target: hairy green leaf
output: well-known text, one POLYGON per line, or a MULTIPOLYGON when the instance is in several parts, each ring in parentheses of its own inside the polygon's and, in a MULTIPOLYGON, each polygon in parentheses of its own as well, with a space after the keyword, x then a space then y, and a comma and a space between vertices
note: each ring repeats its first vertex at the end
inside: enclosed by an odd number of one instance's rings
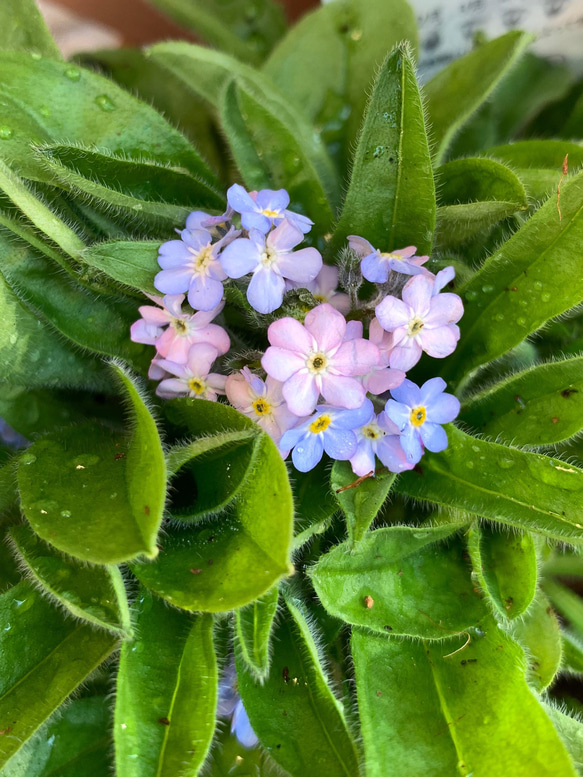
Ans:
POLYGON ((583 356, 537 365, 523 372, 518 373, 468 398, 463 405, 460 419, 479 433, 502 438, 520 445, 547 445, 566 440, 581 431, 583 427, 583 356))
POLYGON ((474 438, 449 424, 448 428, 449 448, 440 454, 426 453, 418 468, 401 475, 396 484, 396 490, 412 497, 463 510, 501 523, 536 532, 565 541, 578 542, 583 541, 583 517, 581 513, 581 493, 583 489, 583 470, 563 461, 474 438))
POLYGON ((554 579, 550 578, 544 580, 543 585, 543 589, 560 615, 566 618, 575 630, 583 637, 583 600, 571 589, 554 579))
POLYGON ((119 777, 174 777, 179 774, 198 774, 207 754, 214 734, 218 684, 216 655, 213 643, 213 621, 210 615, 188 616, 171 608, 148 592, 142 590, 136 607, 137 613, 136 625, 138 636, 134 642, 123 644, 117 681, 115 719, 116 769, 119 777))
POLYGON ((561 669, 571 674, 583 675, 583 636, 571 629, 561 629, 562 647, 561 651, 562 659, 561 669))
POLYGON ((3 660, 0 669, 0 729, 4 732, 0 739, 0 768, 4 764, 95 668, 107 658, 115 647, 115 636, 105 631, 96 631, 71 619, 67 619, 27 583, 23 582, 0 596, 0 651, 3 660))
POLYGON ((556 615, 545 595, 539 592, 532 605, 523 617, 512 622, 508 627, 508 631, 517 642, 524 648, 528 663, 527 676, 528 682, 538 693, 542 693, 554 680, 560 667, 562 658, 562 646, 561 633, 556 615))
POLYGON ((295 470, 291 483, 293 491, 295 514, 295 528, 296 534, 293 545, 294 549, 300 548, 315 535, 321 533, 327 529, 338 506, 330 488, 330 475, 327 463, 323 460, 313 469, 305 474, 295 470))
POLYGON ((4 769, 0 770, 0 777, 77 777, 81 774, 85 777, 103 777, 108 773, 110 764, 110 719, 109 700, 103 696, 93 696, 88 698, 75 699, 62 708, 58 717, 51 720, 40 729, 36 736, 27 742, 9 761, 4 769))
POLYGON ((85 264, 103 273, 124 286, 151 294, 159 294, 153 283, 155 275, 161 270, 158 263, 159 241, 121 241, 97 243, 83 250, 79 258, 85 264))
POLYGON ((262 597, 245 608, 236 611, 236 626, 237 644, 243 659, 248 668, 255 677, 261 681, 269 675, 270 655, 270 638, 278 602, 278 587, 274 588, 262 597))
POLYGON ((576 777, 569 757, 543 708, 525 682, 523 651, 489 619, 484 628, 467 642, 466 635, 448 640, 424 643, 372 635, 359 629, 353 630, 352 643, 358 700, 368 777, 384 777, 388 763, 395 777, 417 774, 429 774, 436 777, 450 777, 455 774, 495 775, 510 774, 520 777, 576 777))
POLYGON ((512 31, 481 46, 467 55, 456 60, 442 70, 428 82, 425 88, 429 121, 432 128, 432 137, 436 144, 435 158, 437 163, 442 162, 449 146, 456 135, 478 108, 485 102, 507 73, 523 54, 532 37, 522 32, 512 31))
POLYGON ((472 561, 474 571, 482 589, 497 612, 506 618, 513 619, 523 614, 533 600, 536 591, 537 579, 537 560, 533 538, 527 533, 520 534, 505 527, 496 527, 485 524, 480 526, 475 525, 469 534, 468 547, 472 561))
POLYGON ((49 31, 35 0, 4 0, 0 7, 0 49, 25 51, 38 58, 42 55, 56 59, 61 59, 61 54, 49 31))
POLYGON ((274 631, 272 663, 268 677, 263 685, 256 681, 240 657, 237 661, 238 687, 252 726, 262 744, 282 767, 292 774, 301 774, 307 777, 358 777, 359 771, 356 749, 345 720, 343 707, 335 697, 324 672, 314 635, 310 629, 304 605, 294 596, 289 593, 286 597, 286 617, 281 619, 274 631))
POLYGON ((383 505, 388 496, 396 477, 393 473, 378 474, 365 480, 355 487, 347 488, 355 482, 357 478, 348 461, 336 461, 333 466, 331 474, 331 487, 346 517, 350 544, 352 546, 358 543, 366 533, 383 505))
POLYGON ((132 630, 126 593, 122 576, 118 568, 113 566, 87 566, 69 557, 65 557, 38 538, 27 524, 12 527, 9 534, 10 540, 23 571, 37 586, 76 617, 89 623, 108 630, 119 636, 131 636, 132 630))
POLYGON ((455 372, 458 376, 500 356, 515 346, 549 319, 562 313, 583 300, 583 275, 579 270, 579 248, 583 235, 583 172, 563 185, 558 213, 556 199, 551 198, 497 251, 487 259, 483 266, 459 291, 465 301, 465 314, 460 324, 462 335, 455 356, 449 358, 442 374, 455 372))
POLYGON ((479 596, 474 592, 469 567, 463 558, 464 550, 461 540, 453 540, 446 544, 435 544, 460 528, 459 523, 433 528, 392 527, 378 529, 367 534, 351 552, 348 543, 340 544, 324 555, 309 570, 309 575, 320 600, 329 613, 354 625, 366 627, 377 632, 433 639, 442 639, 452 633, 465 630, 487 616, 487 609, 479 596))
POLYGON ((583 725, 580 720, 573 717, 558 709, 551 704, 543 702, 543 706, 565 746, 574 763, 578 775, 583 774, 583 725))
POLYGON ((276 0, 257 0, 251 8, 235 0, 149 0, 155 5, 174 18, 177 22, 194 31, 213 46, 226 51, 243 61, 258 64, 263 60, 278 39, 284 34, 286 27, 284 10, 276 0))
POLYGON ((390 251, 412 244, 416 245, 419 254, 430 253, 435 225, 435 189, 422 103, 411 54, 408 46, 399 46, 386 60, 376 79, 367 109, 352 168, 350 183, 339 222, 334 233, 333 245, 336 250, 342 247, 348 235, 353 234, 365 237, 380 251, 390 251))

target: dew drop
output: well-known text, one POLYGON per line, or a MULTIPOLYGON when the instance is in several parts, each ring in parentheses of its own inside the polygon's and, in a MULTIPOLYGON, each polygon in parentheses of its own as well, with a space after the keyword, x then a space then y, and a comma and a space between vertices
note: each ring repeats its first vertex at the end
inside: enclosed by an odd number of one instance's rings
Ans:
POLYGON ((42 59, 42 55, 38 52, 34 51, 32 52, 31 53, 31 58, 36 61, 42 59))
POLYGON ((44 105, 40 107, 39 111, 41 115, 45 117, 49 117, 51 113, 50 109, 48 106, 44 105))
POLYGON ((100 109, 106 112, 112 112, 116 110, 116 106, 113 102, 107 95, 103 94, 95 98, 96 103, 100 109))
POLYGON ((9 126, 5 125, 0 125, 0 139, 8 140, 8 139, 12 138, 13 134, 13 131, 9 126))
POLYGON ((466 463, 466 467, 469 469, 473 469, 474 467, 474 462, 470 460, 468 460, 464 463, 466 463))
POLYGON ((498 464, 500 468, 504 469, 508 469, 512 468, 515 464, 515 460, 508 458, 502 458, 498 460, 498 464))
POLYGON ((66 518, 70 518, 71 516, 71 512, 68 510, 62 510, 60 513, 61 517, 66 518))
POLYGON ((543 286, 543 283, 539 281, 537 281, 533 283, 534 287, 534 288, 538 290, 542 290, 543 286))
POLYGON ((31 453, 24 453, 20 458, 20 463, 27 465, 33 464, 36 460, 36 455, 35 455, 31 453))
POLYGON ((490 293, 494 291, 494 286, 492 285, 487 284, 487 285, 482 286, 482 292, 485 293, 490 293))
POLYGON ((499 322, 504 320, 504 314, 502 313, 498 313, 494 316, 494 320, 498 321, 499 322))
POLYGON ((517 320, 517 324, 520 326, 525 326, 527 322, 525 317, 519 317, 517 320))
POLYGON ((36 596, 32 595, 22 600, 15 599, 13 603, 14 608, 17 609, 20 613, 28 611, 33 605, 35 601, 35 597, 36 596))
POLYGON ((380 145, 375 148, 375 149, 373 153, 373 158, 378 158, 383 155, 384 151, 384 146, 380 145))
POLYGON ((476 445, 472 445, 472 450, 477 453, 481 452, 480 451, 480 447, 476 445))
POLYGON ((544 302, 548 302, 551 298, 551 294, 548 292, 546 292, 541 295, 541 300, 544 302))
POLYGON ((465 295, 466 300, 471 301, 475 300, 477 298, 478 294, 476 291, 472 290, 468 291, 465 295))
POLYGON ((65 76, 70 80, 74 82, 79 81, 81 77, 81 72, 78 68, 74 67, 70 67, 65 70, 65 76))

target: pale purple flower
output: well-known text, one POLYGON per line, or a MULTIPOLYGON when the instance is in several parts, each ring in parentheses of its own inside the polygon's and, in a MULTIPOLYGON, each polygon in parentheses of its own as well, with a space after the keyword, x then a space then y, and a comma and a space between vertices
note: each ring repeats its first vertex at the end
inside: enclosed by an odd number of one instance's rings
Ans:
POLYGON ((149 379, 158 381, 171 376, 159 363, 163 358, 157 354, 152 360, 149 368, 148 375, 149 379))
POLYGON ((448 284, 455 278, 455 269, 452 265, 444 268, 440 271, 434 276, 434 284, 433 293, 434 297, 437 294, 448 284))
POLYGON ((286 290, 305 288, 312 293, 313 297, 320 303, 329 303, 338 311, 345 315, 351 310, 350 297, 346 294, 338 291, 338 278, 339 272, 337 267, 329 265, 323 265, 317 277, 313 280, 303 284, 298 282, 288 281, 286 285, 286 290))
POLYGON ((285 289, 285 279, 306 283, 314 279, 322 268, 322 259, 320 253, 314 248, 306 248, 293 252, 293 248, 303 240, 303 233, 285 218, 277 227, 266 236, 259 229, 250 229, 249 238, 240 238, 232 242, 223 250, 220 259, 224 271, 230 278, 240 278, 250 273, 254 273, 247 289, 247 298, 252 307, 260 313, 270 313, 281 306, 285 289))
POLYGON ((282 436, 280 446, 284 449, 292 449, 292 460, 295 467, 302 472, 306 472, 314 468, 322 458, 324 451, 334 460, 348 460, 355 454, 357 447, 357 438, 354 430, 369 422, 374 416, 372 401, 366 399, 360 408, 349 410, 323 405, 316 408, 316 412, 297 426, 289 430, 282 436))
POLYGON ((252 728, 241 698, 237 690, 237 679, 234 664, 230 663, 227 667, 219 683, 218 695, 217 716, 231 718, 231 731, 245 748, 254 748, 258 743, 258 738, 252 728))
POLYGON ((233 184, 227 192, 227 199, 230 207, 235 211, 241 214, 241 224, 246 230, 257 229, 266 234, 272 225, 277 226, 284 217, 305 234, 309 232, 313 223, 310 219, 300 214, 287 210, 290 200, 289 194, 285 189, 275 190, 264 189, 266 190, 247 192, 240 184, 233 184))
POLYGON ((190 347, 186 364, 180 364, 164 359, 157 360, 156 367, 163 369, 174 377, 164 379, 157 387, 156 392, 162 398, 189 397, 216 401, 217 395, 225 393, 226 376, 210 372, 213 363, 219 355, 215 347, 206 343, 198 343, 190 347))
POLYGON ((388 295, 376 308, 376 315, 382 327, 393 335, 393 346, 389 358, 389 363, 392 368, 407 371, 418 362, 423 351, 436 358, 443 358, 451 354, 455 349, 460 335, 457 323, 463 314, 463 305, 459 296, 451 293, 434 294, 435 279, 424 275, 419 275, 410 279, 405 285, 402 292, 402 300, 388 295))
POLYGON ((298 419, 288 408, 282 394, 282 384, 269 376, 263 381, 246 367, 239 372, 229 376, 226 381, 225 389, 228 400, 235 408, 253 420, 278 444, 283 433, 297 423, 298 419))
POLYGON ((375 283, 386 283, 390 272, 393 271, 409 275, 416 275, 423 272, 421 266, 428 260, 429 256, 415 256, 416 246, 411 246, 389 252, 382 252, 372 246, 370 242, 360 236, 350 235, 348 239, 350 248, 361 257, 361 270, 364 278, 375 283))
POLYGON ((367 394, 358 376, 366 374, 380 359, 378 348, 374 344, 361 338, 344 341, 347 326, 344 317, 329 304, 324 302, 306 314, 304 326, 294 318, 285 317, 271 324, 268 330, 268 338, 271 344, 262 358, 262 365, 268 375, 284 383, 282 392, 290 410, 297 416, 308 416, 314 409, 321 393, 328 404, 349 409, 360 408, 367 394))
POLYGON ((448 443, 447 434, 440 424, 449 423, 455 419, 460 409, 460 402, 454 395, 443 393, 447 383, 442 379, 438 377, 426 381, 421 388, 407 378, 400 387, 392 391, 393 398, 388 400, 385 411, 389 419, 395 423, 400 432, 400 442, 409 462, 415 464, 421 459, 424 447, 433 452, 439 452, 447 448, 448 443))
MULTIPOLYGON (((362 376, 363 385, 366 391, 376 395, 381 394, 400 385, 407 375, 404 371, 389 367, 389 359, 392 341, 392 336, 383 330, 378 321, 375 317, 371 322, 369 329, 369 340, 378 347, 380 356, 378 363, 372 366, 368 373, 362 376)), ((359 321, 360 327, 350 327, 355 336, 362 336, 362 325, 359 321)), ((349 325, 344 339, 349 339, 349 325)), ((353 325, 358 322, 348 322, 353 325)))
POLYGON ((376 470, 375 456, 379 458, 384 466, 393 473, 398 473, 413 468, 414 464, 409 462, 401 445, 398 427, 387 417, 387 413, 383 412, 355 431, 357 439, 357 450, 350 460, 354 472, 357 476, 362 477, 376 470))
POLYGON ((166 295, 163 299, 155 296, 149 297, 161 307, 142 306, 138 309, 142 317, 131 326, 131 339, 136 342, 155 345, 160 356, 174 362, 186 363, 190 346, 198 342, 207 342, 216 347, 220 355, 226 354, 230 347, 230 340, 226 331, 221 326, 210 323, 224 308, 224 301, 211 311, 201 311, 191 314, 181 312, 184 299, 184 294, 178 295, 166 295))
POLYGON ((234 231, 228 234, 216 243, 212 244, 212 235, 206 230, 194 230, 184 229, 181 233, 181 239, 168 241, 160 246, 158 261, 163 270, 155 276, 154 284, 159 291, 172 295, 188 292, 188 301, 193 309, 208 311, 214 309, 221 301, 223 294, 223 282, 227 277, 218 258, 219 251, 233 239, 234 231))
POLYGON ((187 217, 186 224, 187 230, 205 230, 211 232, 216 239, 222 237, 217 227, 223 227, 224 232, 231 226, 231 222, 235 211, 229 206, 224 214, 217 216, 212 216, 206 212, 198 211, 193 212, 187 217))

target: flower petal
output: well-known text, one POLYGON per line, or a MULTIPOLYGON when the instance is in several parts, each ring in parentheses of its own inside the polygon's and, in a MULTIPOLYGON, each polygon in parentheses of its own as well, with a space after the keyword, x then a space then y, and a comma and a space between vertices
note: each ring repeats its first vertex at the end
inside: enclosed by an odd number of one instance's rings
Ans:
POLYGON ((221 265, 228 277, 238 279, 251 272, 257 267, 260 262, 260 255, 255 244, 249 238, 238 238, 224 248, 219 257, 221 265))
MULTIPOLYGON (((323 445, 322 434, 309 434, 295 446, 292 452, 292 460, 296 469, 302 472, 307 472, 314 468, 319 462, 323 455, 323 445)), ((279 446, 285 449, 287 446, 284 444, 285 434, 279 446)))
POLYGON ((221 282, 208 277, 202 278, 193 278, 188 293, 188 301, 193 309, 207 311, 216 307, 221 301, 223 294, 223 286, 221 282))
POLYGON ((451 422, 458 416, 460 409, 460 401, 453 395, 445 393, 434 399, 431 403, 426 405, 427 417, 427 422, 434 424, 442 424, 451 422))
POLYGON ((164 243, 159 247, 158 263, 162 269, 170 269, 181 266, 192 261, 193 257, 192 253, 188 250, 188 246, 181 240, 172 240, 164 243))
POLYGON ((410 406, 391 398, 387 402, 385 406, 385 412, 389 420, 394 423, 400 432, 404 430, 410 421, 411 410, 410 406))
POLYGON ((377 447, 377 455, 385 467, 394 473, 399 473, 413 468, 414 464, 408 460, 401 444, 400 436, 396 435, 388 435, 381 440, 377 447))
POLYGON ((381 326, 385 331, 390 332, 401 326, 406 326, 411 317, 411 312, 408 306, 401 300, 392 296, 387 296, 382 301, 375 309, 376 316, 381 326))
POLYGON ((267 314, 276 310, 282 305, 285 288, 285 281, 281 276, 270 269, 263 267, 254 273, 247 290, 247 298, 252 307, 259 312, 263 314, 267 314))
POLYGON ((355 454, 357 447, 357 439, 355 434, 352 430, 339 429, 330 427, 323 433, 324 439, 324 449, 329 456, 336 460, 348 460, 355 454))
POLYGON ((279 212, 285 210, 288 206, 290 202, 290 198, 288 192, 284 189, 275 190, 264 189, 257 192, 255 200, 256 205, 262 210, 275 211, 279 212))
POLYGON ((442 426, 434 423, 424 422, 419 428, 419 432, 424 445, 429 450, 433 452, 440 452, 446 449, 448 445, 448 440, 447 435, 442 426))
POLYGON ((358 446, 354 455, 349 459, 354 473, 359 477, 363 477, 370 472, 374 472, 376 467, 375 462, 375 457, 372 446, 371 439, 363 438, 358 441, 358 446))
POLYGON ((289 252, 305 239, 303 233, 291 222, 284 218, 275 229, 270 232, 266 240, 267 245, 272 248, 277 252, 289 252))
POLYGON ((236 373, 229 376, 226 381, 225 388, 226 394, 229 401, 237 410, 244 412, 251 410, 251 403, 255 398, 255 394, 252 390, 248 382, 241 373, 236 373))
POLYGON ((415 464, 419 462, 423 455, 423 450, 418 432, 414 427, 409 425, 400 436, 399 440, 409 462, 415 464))
POLYGON ((290 379, 293 375, 303 369, 306 375, 308 374, 305 365, 305 359, 296 353, 287 349, 274 346, 270 346, 266 351, 261 360, 262 365, 267 374, 279 381, 284 382, 290 379))
POLYGON ((294 352, 303 354, 307 354, 311 351, 313 344, 312 338, 306 329, 300 322, 293 318, 289 317, 285 317, 278 320, 271 324, 268 329, 268 339, 271 345, 294 352))
POLYGON ((192 374, 198 376, 205 376, 209 374, 212 364, 218 357, 218 352, 215 347, 207 343, 198 343, 191 346, 188 355, 187 365, 192 374))
POLYGON ((389 364, 391 368, 402 370, 406 372, 412 368, 420 360, 422 353, 422 347, 415 341, 410 341, 407 345, 401 346, 396 346, 391 352, 389 356, 389 364))
MULTIPOLYGON (((433 280, 423 275, 414 275, 405 285, 402 292, 402 301, 412 308, 415 313, 423 318, 429 311, 432 297, 433 287, 433 280)), ((381 323, 384 325, 381 319, 381 323)))
POLYGON ((388 279, 390 269, 389 262, 384 259, 376 252, 364 257, 361 262, 361 270, 364 278, 374 283, 385 283, 388 279))
MULTIPOLYGON (((332 405, 343 408, 352 409, 356 409, 361 406, 366 396, 366 391, 360 382, 354 378, 327 374, 322 377, 322 393, 326 401, 332 405)), ((288 400, 288 405, 293 408, 288 400)))
POLYGON ((314 280, 322 268, 322 258, 320 253, 314 248, 308 247, 291 253, 281 254, 277 261, 277 266, 283 277, 299 283, 306 283, 314 280))
POLYGON ((228 203, 236 212, 241 213, 248 211, 253 211, 257 209, 255 203, 247 191, 239 184, 233 184, 227 191, 227 199, 228 203))
POLYGON ((434 358, 443 358, 449 355, 455 351, 460 336, 459 327, 454 324, 450 324, 432 329, 424 328, 421 333, 421 343, 424 351, 434 358))
POLYGON ((354 235, 349 235, 347 238, 349 246, 355 252, 362 258, 372 253, 376 253, 376 250, 369 241, 361 237, 354 235))
POLYGON ((344 337, 346 329, 346 322, 343 316, 328 303, 324 303, 312 309, 306 316, 304 325, 307 331, 313 336, 317 343, 318 348, 327 352, 341 344, 344 337))
POLYGON ((373 370, 364 377, 363 382, 366 391, 376 395, 380 395, 401 385, 406 375, 404 371, 388 368, 373 368, 373 370))
POLYGON ((269 231, 272 225, 271 219, 257 212, 247 211, 241 214, 241 223, 243 227, 249 231, 255 228, 265 234, 269 231))
POLYGON ((366 374, 374 367, 380 364, 380 353, 376 345, 369 341, 359 338, 344 342, 331 359, 334 370, 345 376, 362 375, 366 374))
POLYGON ((457 294, 449 293, 442 293, 433 297, 430 304, 430 310, 424 319, 427 326, 433 327, 449 323, 455 323, 460 320, 464 312, 463 304, 461 299, 457 294))
POLYGON ((163 270, 156 275, 154 279, 154 286, 165 294, 176 294, 184 292, 188 290, 193 274, 191 267, 181 267, 172 269, 163 270))
POLYGON ((447 384, 441 377, 435 377, 425 382, 420 389, 420 400, 419 404, 422 404, 426 406, 441 395, 445 389, 447 384))
POLYGON ((391 393, 393 398, 399 402, 406 405, 411 408, 424 404, 423 401, 423 396, 419 387, 412 381, 408 379, 405 379, 400 386, 394 389, 391 393))
POLYGON ((365 399, 361 406, 355 409, 347 410, 336 410, 332 425, 336 428, 353 430, 361 427, 371 422, 374 417, 374 407, 370 399, 365 399))
POLYGON ((286 381, 282 389, 283 395, 291 412, 299 417, 306 416, 313 412, 316 406, 320 393, 313 377, 306 372, 297 372, 286 381))

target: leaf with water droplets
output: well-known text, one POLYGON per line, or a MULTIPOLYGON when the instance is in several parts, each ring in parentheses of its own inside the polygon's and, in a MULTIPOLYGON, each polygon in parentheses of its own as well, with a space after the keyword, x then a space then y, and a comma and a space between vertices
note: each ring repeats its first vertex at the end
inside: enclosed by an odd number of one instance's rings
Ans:
POLYGON ((365 627, 377 632, 433 639, 442 639, 452 633, 460 632, 480 622, 487 614, 487 608, 472 584, 469 567, 464 558, 464 547, 460 540, 451 540, 446 544, 435 544, 457 531, 461 524, 451 524, 434 528, 390 527, 369 532, 351 552, 346 541, 322 556, 308 572, 319 599, 330 614, 351 624, 365 627))
POLYGON ((22 508, 32 527, 39 536, 57 549, 83 560, 101 564, 115 564, 144 554, 153 559, 157 554, 157 534, 161 522, 166 488, 166 471, 164 455, 155 422, 130 378, 119 366, 113 365, 128 402, 132 431, 122 435, 96 423, 72 427, 50 434, 35 442, 28 452, 36 457, 33 463, 19 467, 18 479, 22 508))
POLYGON ((395 775, 430 774, 434 777, 450 777, 455 774, 495 775, 510 774, 520 777, 575 777, 575 772, 565 749, 539 701, 527 685, 524 675, 525 658, 522 649, 497 626, 492 618, 487 618, 481 630, 470 634, 471 640, 465 635, 441 641, 421 642, 383 637, 358 629, 353 630, 351 645, 355 667, 357 695, 368 777, 385 777, 387 763, 395 775))
POLYGON ((28 582, 23 582, 0 596, 0 653, 2 657, 0 668, 0 730, 4 733, 0 738, 0 768, 32 736, 39 727, 85 679, 89 674, 111 654, 116 644, 115 636, 105 631, 97 631, 86 625, 65 616, 44 598, 28 582))
POLYGON ((291 774, 309 777, 358 777, 359 771, 357 751, 345 718, 343 706, 336 698, 324 670, 314 634, 308 622, 306 606, 289 590, 285 593, 286 611, 274 629, 272 662, 268 676, 262 686, 249 670, 241 657, 237 657, 237 671, 238 687, 252 726, 260 741, 278 764, 291 774))
POLYGON ((513 619, 523 614, 533 600, 536 591, 537 579, 537 561, 534 543, 530 534, 517 532, 503 527, 484 524, 480 526, 475 524, 468 534, 468 547, 472 561, 473 569, 482 590, 495 610, 505 618, 513 619))
POLYGON ((583 490, 583 470, 564 461, 475 438, 466 434, 452 425, 447 425, 449 446, 444 452, 436 454, 427 452, 416 469, 401 475, 396 484, 396 490, 411 497, 462 510, 498 522, 577 544, 583 541, 583 515, 581 510, 583 490))
POLYGON ((33 51, 37 56, 43 55, 57 60, 61 58, 59 49, 49 31, 35 0, 3 0, 0 4, 0 50, 20 50, 28 53, 29 57, 33 51))
POLYGON ((505 243, 493 254, 458 292, 466 302, 464 315, 460 323, 461 338, 456 352, 446 360, 441 373, 444 377, 460 379, 478 366, 501 356, 542 326, 548 320, 579 304, 583 298, 583 274, 580 270, 580 246, 583 239, 583 172, 562 185, 559 212, 556 197, 550 199, 505 243))
POLYGON ((218 684, 216 651, 213 642, 213 621, 210 615, 187 615, 172 608, 142 589, 135 607, 137 638, 132 642, 126 642, 122 647, 117 684, 114 735, 117 774, 121 777, 175 777, 179 774, 197 774, 207 755, 214 734, 218 684))
MULTIPOLYGON (((121 637, 131 636, 132 630, 126 592, 122 576, 118 568, 113 566, 87 566, 70 557, 63 556, 37 537, 27 524, 12 527, 9 533, 10 541, 23 572, 44 592, 76 617, 89 623, 108 630, 121 637)), ((63 511, 63 517, 67 517, 68 511, 63 511)))
POLYGON ((274 587, 273 589, 247 607, 236 610, 236 626, 237 646, 245 663, 253 675, 261 681, 268 677, 270 662, 270 639, 278 602, 278 588, 274 587))
POLYGON ((422 103, 409 46, 400 45, 388 56, 378 74, 365 115, 354 158, 348 190, 341 215, 333 237, 333 248, 337 250, 343 247, 348 235, 353 234, 365 237, 377 249, 388 252, 414 244, 419 255, 431 252, 435 222, 435 189, 422 103))

